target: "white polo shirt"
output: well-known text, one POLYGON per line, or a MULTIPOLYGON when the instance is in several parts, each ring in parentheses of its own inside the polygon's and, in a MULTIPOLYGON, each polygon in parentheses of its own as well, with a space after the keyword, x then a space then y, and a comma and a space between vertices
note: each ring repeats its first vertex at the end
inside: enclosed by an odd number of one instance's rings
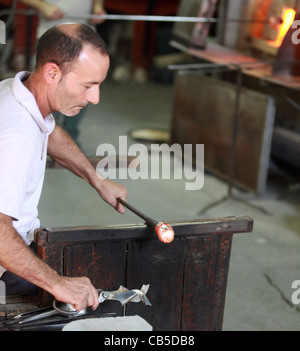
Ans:
MULTIPOLYGON (((41 193, 44 178, 46 163, 48 138, 54 129, 55 125, 55 121, 52 115, 43 118, 40 112, 34 97, 28 89, 23 85, 22 81, 30 72, 19 72, 14 79, 8 79, 0 82, 0 212, 13 218, 13 225, 26 244, 29 246, 33 239, 33 231, 40 226, 37 208, 41 193)), ((3 269, 0 265, 0 276, 3 269)))

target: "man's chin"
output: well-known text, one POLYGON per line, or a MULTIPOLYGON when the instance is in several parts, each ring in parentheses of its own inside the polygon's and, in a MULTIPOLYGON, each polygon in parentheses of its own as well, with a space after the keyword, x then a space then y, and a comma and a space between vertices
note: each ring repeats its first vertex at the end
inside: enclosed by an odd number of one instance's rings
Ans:
POLYGON ((68 117, 74 117, 76 116, 80 113, 83 108, 84 107, 81 107, 74 109, 71 111, 66 111, 61 113, 68 117))
POLYGON ((79 113, 81 111, 77 111, 77 112, 65 114, 65 116, 70 117, 76 117, 79 113))

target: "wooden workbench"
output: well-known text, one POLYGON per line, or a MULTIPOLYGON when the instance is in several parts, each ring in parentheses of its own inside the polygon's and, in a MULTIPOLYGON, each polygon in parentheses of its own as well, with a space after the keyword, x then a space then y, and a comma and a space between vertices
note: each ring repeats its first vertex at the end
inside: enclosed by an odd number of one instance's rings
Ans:
MULTIPOLYGON (((222 326, 232 239, 234 233, 247 233, 252 231, 253 222, 251 218, 245 217, 230 217, 211 220, 199 220, 171 223, 175 233, 175 238, 172 243, 167 245, 160 242, 153 229, 144 225, 131 225, 106 227, 48 228, 38 232, 36 238, 39 257, 53 268, 60 274, 70 276, 88 276, 96 288, 100 288, 110 291, 118 289, 120 284, 130 289, 140 289, 143 284, 151 284, 147 295, 153 307, 145 306, 141 303, 131 303, 126 306, 126 315, 139 315, 149 322, 156 331, 201 330, 221 330, 222 326)), ((103 312, 114 312, 121 316, 124 312, 119 302, 111 301, 106 301, 101 308, 103 312)), ((53 297, 41 290, 39 294, 39 305, 43 306, 51 304, 53 297)))

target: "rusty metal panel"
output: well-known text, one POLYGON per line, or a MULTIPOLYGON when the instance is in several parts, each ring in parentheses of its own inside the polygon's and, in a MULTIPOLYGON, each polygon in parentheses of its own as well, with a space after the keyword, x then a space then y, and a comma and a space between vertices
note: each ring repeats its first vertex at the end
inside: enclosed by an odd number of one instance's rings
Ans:
POLYGON ((175 98, 173 112, 171 137, 172 143, 189 144, 195 145, 204 143, 205 168, 224 179, 232 179, 233 183, 242 188, 262 195, 265 190, 270 154, 275 112, 275 106, 274 99, 267 95, 244 88, 241 90, 237 126, 235 121, 237 92, 237 87, 233 84, 192 72, 185 72, 177 76, 175 88, 175 98), (232 159, 235 127, 237 131, 235 157, 232 159))
MULTIPOLYGON (((197 23, 179 22, 174 24, 173 33, 173 39, 187 46, 195 47, 203 49, 206 43, 206 39, 209 33, 211 26, 211 22, 203 23, 197 23)), ((218 0, 193 0, 187 1, 181 0, 177 13, 178 16, 188 17, 213 18, 216 11, 218 0)))

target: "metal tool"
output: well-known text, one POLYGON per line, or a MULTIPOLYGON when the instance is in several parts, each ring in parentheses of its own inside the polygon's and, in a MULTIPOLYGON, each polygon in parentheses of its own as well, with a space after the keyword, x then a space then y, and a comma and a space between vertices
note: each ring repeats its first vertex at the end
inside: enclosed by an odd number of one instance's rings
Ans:
POLYGON ((56 311, 55 310, 55 314, 52 307, 46 307, 48 308, 40 309, 34 311, 23 313, 11 319, 1 322, 0 323, 0 331, 7 331, 11 330, 16 331, 27 331, 25 330, 34 331, 40 330, 51 331, 58 331, 62 329, 65 325, 73 321, 76 321, 80 319, 98 318, 115 317, 118 315, 115 313, 96 313, 82 314, 78 313, 73 315, 66 316, 61 314, 56 311), (48 311, 46 315, 46 310, 48 311))
POLYGON ((137 21, 146 21, 165 22, 169 22, 200 23, 218 23, 222 22, 237 23, 254 23, 269 24, 278 25, 283 23, 283 19, 279 17, 272 16, 267 20, 240 19, 221 19, 210 17, 182 16, 173 16, 151 15, 131 15, 109 14, 104 14, 100 15, 94 14, 89 15, 73 16, 72 15, 72 19, 77 20, 84 18, 85 19, 95 19, 114 20, 137 21))
MULTIPOLYGON (((100 289, 97 290, 99 294, 99 302, 102 303, 106 300, 112 300, 119 301, 123 306, 130 302, 138 302, 142 301, 146 305, 152 306, 146 295, 150 285, 143 285, 141 290, 133 289, 135 290, 129 290, 121 285, 118 290, 112 291, 111 292, 100 289)), ((78 311, 69 304, 64 304, 60 307, 57 306, 57 302, 55 299, 53 302, 53 308, 58 312, 66 316, 71 315, 82 314, 86 313, 85 310, 81 311, 78 311)))
MULTIPOLYGON (((51 323, 61 324, 72 319, 80 318, 88 314, 87 308, 79 312, 73 308, 71 304, 67 303, 61 303, 55 300, 54 299, 52 306, 16 315, 11 319, 3 323, 5 327, 12 328, 20 328, 24 325, 30 324, 39 321, 44 321, 48 318, 51 323), (59 320, 52 317, 63 317, 63 320, 59 320)), ((144 305, 151 306, 150 300, 146 297, 150 284, 142 286, 141 290, 134 289, 129 290, 121 285, 118 290, 112 291, 105 291, 101 289, 98 289, 99 295, 99 302, 102 303, 107 300, 112 300, 119 301, 123 306, 130 302, 143 302, 144 305)), ((107 313, 98 315, 104 317, 114 315, 114 313, 107 313)))
POLYGON ((15 325, 19 325, 20 326, 24 324, 31 323, 37 321, 43 320, 49 318, 60 316, 68 317, 81 316, 86 314, 88 310, 77 311, 69 304, 63 304, 59 309, 56 305, 56 300, 54 300, 53 305, 48 307, 29 312, 22 313, 15 316, 10 320, 5 322, 5 325, 12 327, 15 325))
POLYGON ((118 290, 110 292, 106 291, 100 290, 99 298, 99 302, 101 303, 107 300, 112 300, 119 301, 122 305, 123 306, 128 303, 130 302, 134 302, 136 303, 141 301, 144 305, 152 306, 149 300, 146 296, 146 294, 148 290, 150 285, 149 284, 147 285, 143 285, 141 289, 142 290, 133 289, 135 290, 129 290, 126 288, 122 286, 120 286, 118 290))
MULTIPOLYGON (((88 15, 73 16, 68 16, 68 19, 74 20, 91 19, 109 20, 128 21, 145 21, 164 22, 168 22, 201 23, 257 23, 266 24, 279 25, 283 23, 283 19, 279 17, 272 16, 268 19, 264 20, 248 19, 233 19, 235 18, 222 19, 210 17, 182 16, 172 16, 150 15, 141 15, 107 14, 90 14, 88 15)), ((21 14, 24 15, 35 15, 38 13, 34 10, 15 10, 6 10, 0 11, 0 16, 9 15, 21 14)))
POLYGON ((159 221, 153 219, 147 216, 125 201, 120 198, 117 198, 118 202, 137 215, 141 218, 145 220, 146 224, 150 226, 155 228, 155 231, 158 236, 159 240, 163 242, 164 243, 169 243, 173 241, 174 237, 174 232, 173 228, 169 224, 159 221))

